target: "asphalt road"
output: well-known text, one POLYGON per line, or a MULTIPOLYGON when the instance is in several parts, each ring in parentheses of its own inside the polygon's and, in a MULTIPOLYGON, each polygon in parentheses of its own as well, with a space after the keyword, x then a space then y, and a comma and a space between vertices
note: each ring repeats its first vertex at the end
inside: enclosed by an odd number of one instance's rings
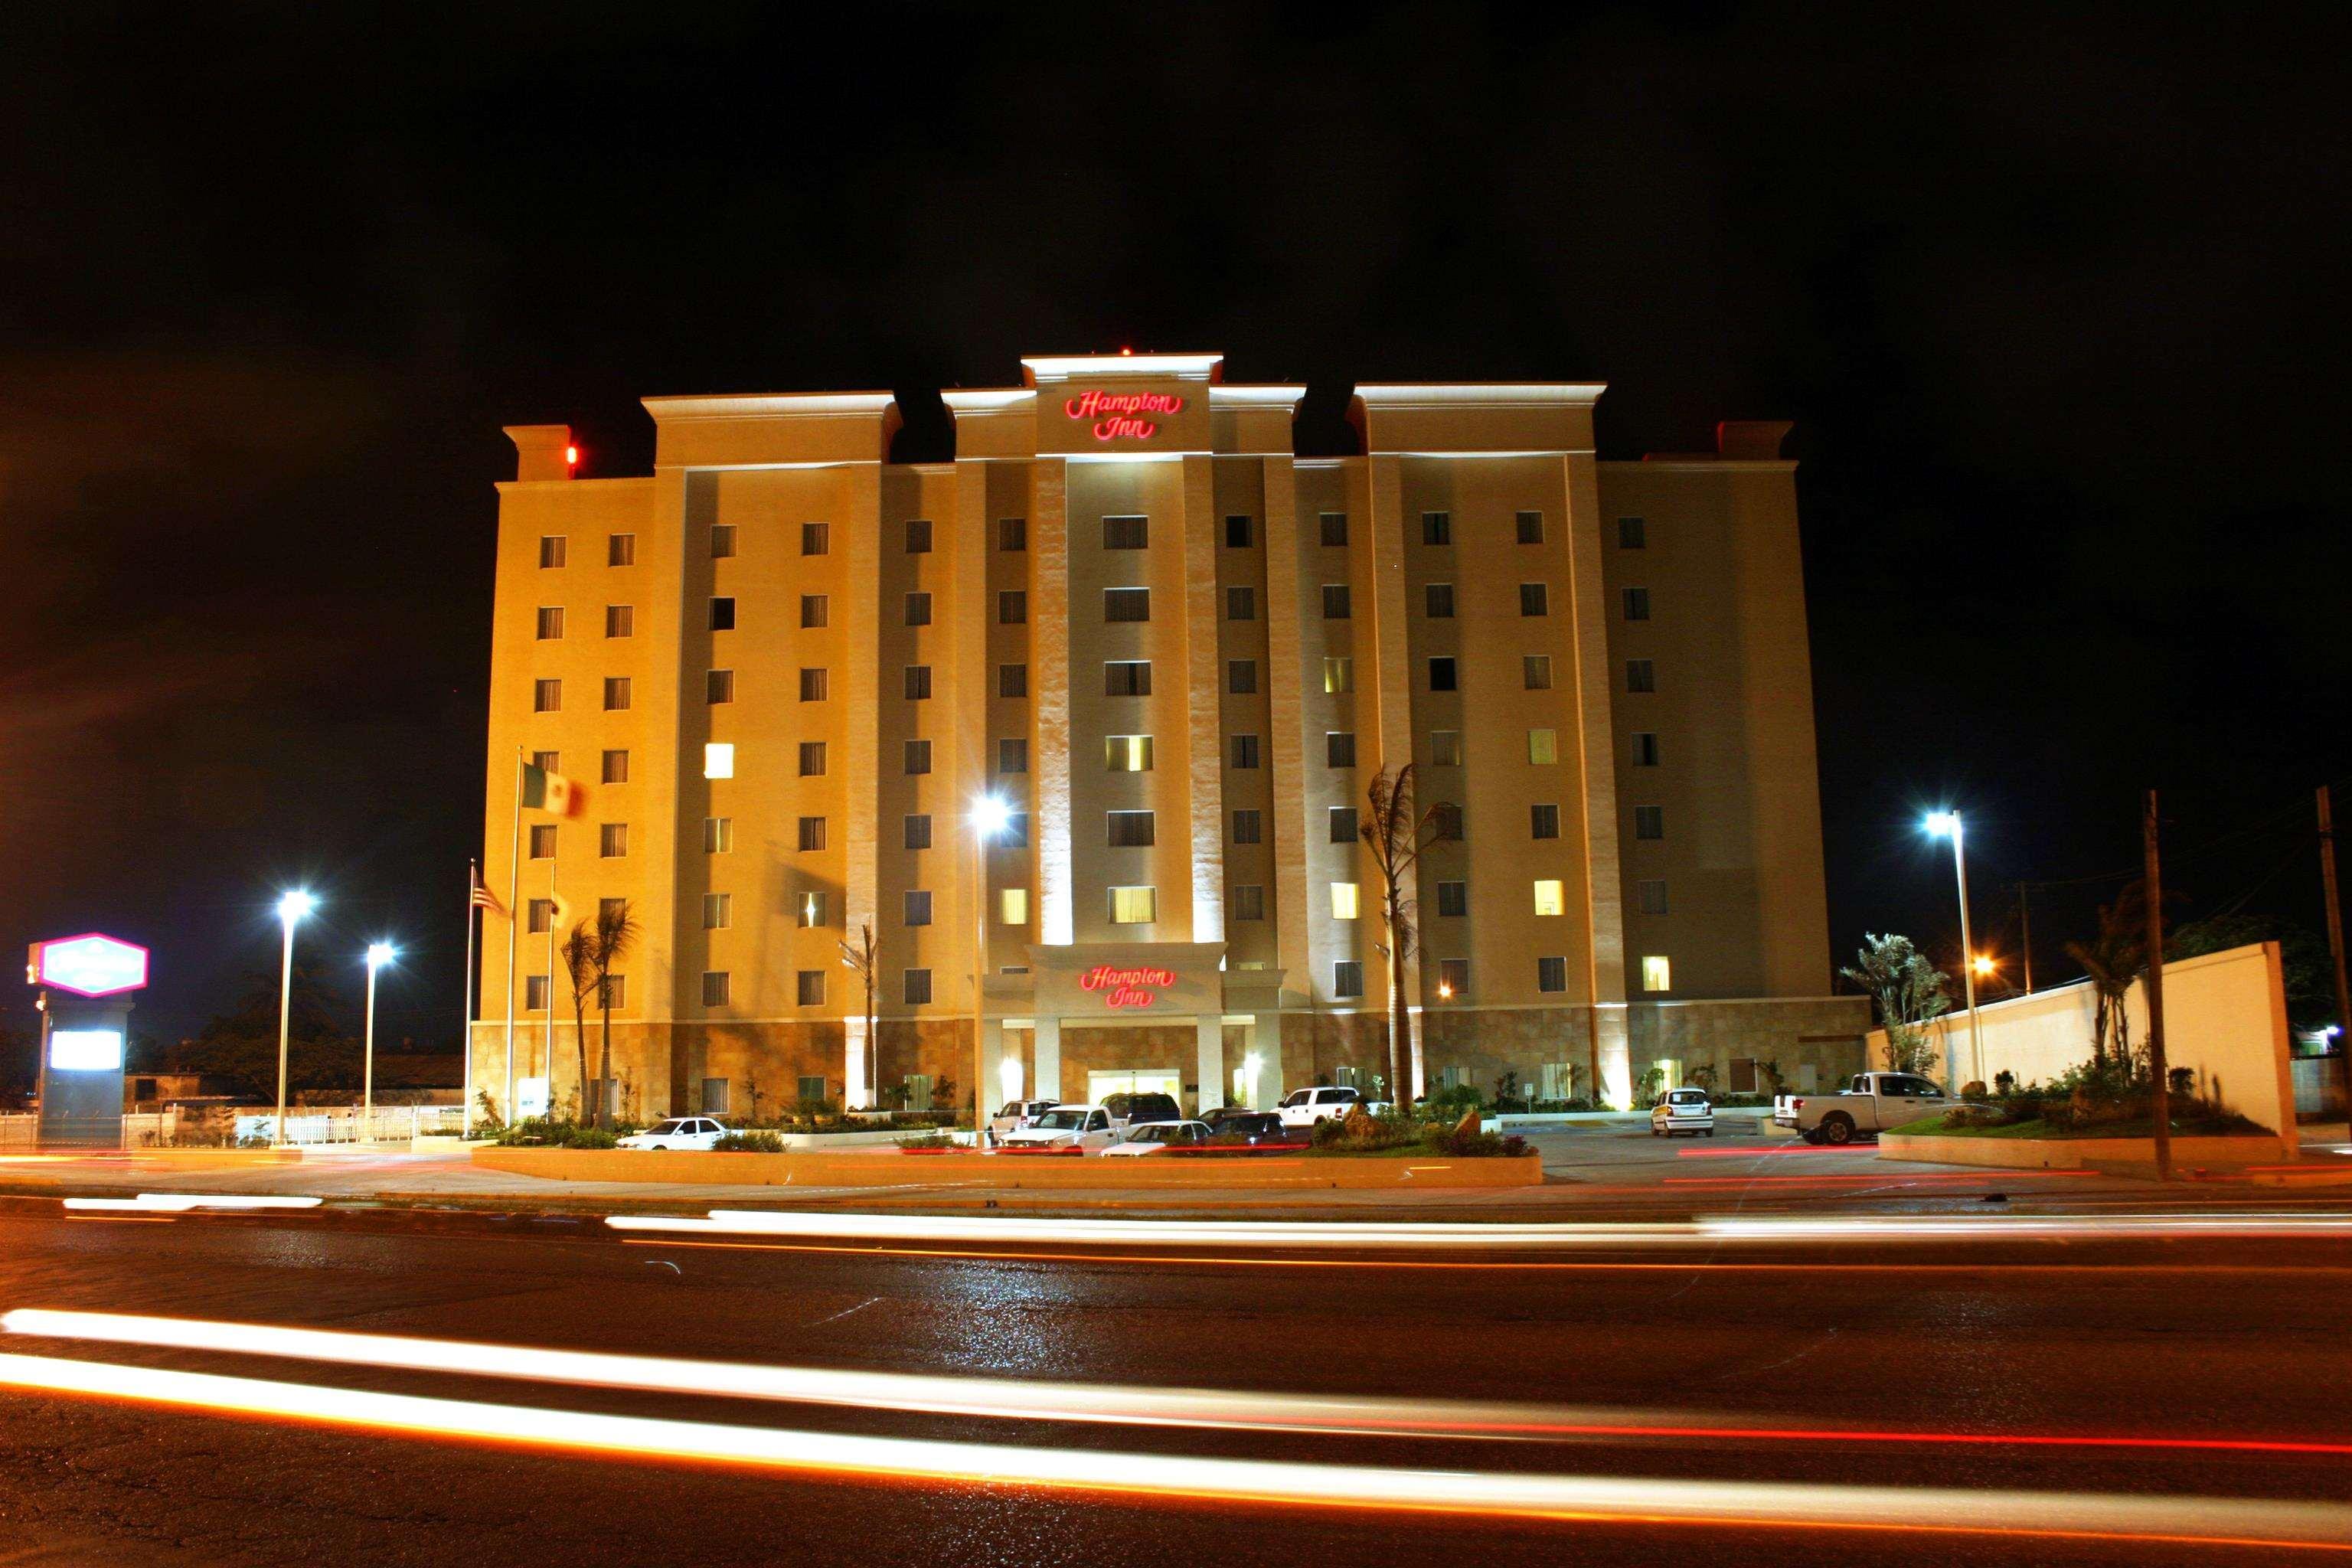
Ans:
MULTIPOLYGON (((126 1313, 734 1363, 1101 1385, 1113 1412, 1171 1387, 1356 1395, 1369 1422, 1436 1419, 1434 1433, 1265 1431, 1248 1409, 1180 1428, 1024 1417, 1020 1398, 992 1393, 974 1413, 757 1400, 8 1333, 0 1350, 36 1363, 222 1373, 273 1389, 384 1391, 454 1402, 433 1409, 567 1412, 545 1439, 519 1444, 0 1388, 0 1563, 1799 1563, 1857 1552, 1900 1552, 1906 1563, 2282 1562, 2299 1549, 2105 1539, 2100 1509, 2198 1497, 2352 1505, 2352 1444, 2340 1452, 1968 1442, 1961 1437, 2352 1441, 2342 1318, 2352 1267, 2345 1238, 2095 1235, 1844 1242, 1631 1239, 1574 1252, 1301 1253, 1219 1244, 1178 1251, 1130 1243, 872 1245, 617 1232, 595 1220, 383 1212, 68 1217, 53 1201, 0 1205, 0 1307, 126 1313), (1223 1493, 1223 1483, 1168 1479, 1182 1456, 1318 1466, 1301 1488, 1262 1501, 876 1475, 852 1440, 875 1437, 1018 1449, 975 1468, 1013 1474, 1037 1450, 1113 1465, 1113 1485, 1223 1493), (563 1449, 614 1415, 825 1436, 814 1472, 563 1449), (1595 1478, 1608 1519, 1501 1519, 1459 1510, 1486 1478, 1595 1478), (1854 1484, 1901 1489, 1902 1533, 1854 1532, 1813 1521, 1735 1522, 1854 1484), (1566 1431, 1507 1436, 1421 1410, 1431 1398, 1567 1407, 1566 1431), (1437 1512, 1297 1500, 1334 1475, 1364 1486, 1378 1499, 1416 1495, 1390 1473, 1440 1470, 1437 1512), (1694 1481, 1715 1522, 1630 1520, 1657 1480, 1694 1481)), ((2268 1540, 2263 1510, 2242 1519, 2211 1511, 2180 1534, 2268 1540)))

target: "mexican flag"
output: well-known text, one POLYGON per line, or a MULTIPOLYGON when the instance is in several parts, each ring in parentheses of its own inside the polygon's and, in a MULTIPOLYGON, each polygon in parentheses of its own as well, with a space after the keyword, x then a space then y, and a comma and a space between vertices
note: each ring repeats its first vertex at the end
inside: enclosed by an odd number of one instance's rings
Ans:
POLYGON ((584 805, 584 791, 567 776, 526 763, 522 768, 521 789, 521 805, 527 808, 539 809, 559 816, 575 816, 584 805))

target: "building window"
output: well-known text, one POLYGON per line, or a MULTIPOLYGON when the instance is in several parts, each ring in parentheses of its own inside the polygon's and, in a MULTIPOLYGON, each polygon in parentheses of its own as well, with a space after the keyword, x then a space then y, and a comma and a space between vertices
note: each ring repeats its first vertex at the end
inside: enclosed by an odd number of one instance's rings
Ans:
POLYGON ((932 525, 929 520, 915 519, 907 521, 905 527, 906 552, 910 554, 929 553, 932 548, 932 525))
POLYGON ((533 681, 533 710, 539 712, 552 712, 560 710, 562 684, 560 679, 543 679, 533 681))
POLYGON ((730 1113, 731 1105, 730 1080, 723 1078, 706 1078, 701 1080, 701 1110, 708 1115, 724 1115, 730 1113))
POLYGON ((599 920, 605 921, 616 921, 624 918, 629 900, 621 898, 600 898, 598 901, 599 920))
POLYGON ((608 711, 626 710, 631 707, 632 685, 630 678, 605 678, 603 683, 604 708, 608 711))
POLYGON ((999 923, 1012 927, 1024 927, 1030 923, 1030 909, 1029 891, 1026 888, 1005 888, 999 890, 999 923))
POLYGON ((1631 737, 1633 764, 1638 766, 1658 766, 1660 754, 1658 736, 1654 732, 1634 732, 1631 737))
POLYGON ((540 607, 537 612, 536 637, 538 640, 558 640, 564 636, 564 610, 559 607, 540 607))
POLYGON ((1538 917, 1556 917, 1565 915, 1564 883, 1559 879, 1537 879, 1533 885, 1534 914, 1538 917))
POLYGON ((737 552, 737 527, 733 524, 712 524, 710 530, 710 555, 713 560, 733 558, 737 552))
POLYGON ((1620 517, 1618 522, 1619 548, 1626 550, 1643 550, 1646 545, 1646 525, 1643 517, 1620 517))
POLYGON ((709 602, 709 628, 714 632, 735 629, 736 625, 736 600, 731 596, 713 596, 709 602))
POLYGON ((909 1005, 929 1005, 932 1000, 932 971, 928 968, 908 968, 902 972, 902 995, 904 1004, 909 1005))
POLYGON ((1423 545, 1428 546, 1450 546, 1452 540, 1450 513, 1443 511, 1423 511, 1421 518, 1423 545))
POLYGON ((1451 692, 1458 690, 1458 664, 1454 657, 1434 657, 1428 660, 1429 689, 1433 692, 1451 692))
POLYGON ((1106 737, 1106 765, 1108 771, 1117 773, 1136 773, 1152 771, 1152 737, 1146 735, 1114 735, 1106 737))
POLYGON ((1141 623, 1150 621, 1150 589, 1143 587, 1117 587, 1104 589, 1105 620, 1109 623, 1141 623))
POLYGON ((926 591, 915 591, 906 594, 904 603, 904 624, 908 627, 926 626, 932 624, 931 595, 926 591))
POLYGON ((1355 735, 1351 732, 1327 732, 1327 766, 1333 768, 1353 768, 1356 764, 1355 735))
POLYGON ((1254 586, 1228 586, 1226 593, 1226 616, 1230 621, 1254 621, 1256 617, 1256 603, 1254 586))
POLYGON ((1150 847, 1155 844, 1155 815, 1150 810, 1114 810, 1107 813, 1108 846, 1112 847, 1150 847))
POLYGON ((1258 688, 1256 661, 1250 659, 1238 659, 1228 662, 1228 692, 1236 695, 1252 695, 1257 692, 1258 688))
POLYGON ((1626 688, 1629 693, 1649 693, 1655 691, 1654 662, 1649 659, 1631 659, 1626 663, 1626 688))
POLYGON ((827 841, 827 818, 821 816, 801 816, 797 823, 797 847, 801 852, 820 852, 825 849, 827 841))
POLYGON ((705 931, 726 930, 731 926, 731 894, 724 892, 709 892, 702 896, 702 924, 705 931))
POLYGON ((730 669, 710 669, 706 675, 706 695, 708 702, 714 705, 731 703, 734 700, 734 672, 730 669))
POLYGON ((1362 965, 1360 960, 1338 960, 1333 963, 1333 994, 1336 1000, 1360 999, 1362 994, 1362 965))
POLYGON ((548 975, 543 974, 526 975, 523 1005, 525 1012, 541 1012, 551 1006, 551 991, 548 975))
POLYGON ((909 739, 904 742, 903 759, 905 773, 911 776, 928 774, 931 772, 932 759, 932 742, 928 739, 909 739))
POLYGON ((1104 546, 1105 550, 1142 550, 1148 547, 1148 518, 1143 516, 1107 516, 1103 519, 1104 546))
POLYGON ((629 782, 629 752, 625 749, 606 749, 602 753, 601 782, 607 784, 621 784, 629 782))
POLYGON ((560 773, 560 752, 551 750, 534 751, 530 755, 531 765, 540 768, 543 773, 560 773))
POLYGON ((1151 691, 1151 668, 1149 661, 1107 661, 1105 667, 1106 682, 1105 690, 1107 696, 1115 697, 1149 696, 1151 691))
POLYGON ((1433 619, 1454 618, 1455 614, 1455 601, 1454 585, 1449 583, 1431 583, 1424 585, 1424 605, 1426 616, 1433 619))
POLYGON ((1520 614, 1524 617, 1540 617, 1548 615, 1548 585, 1543 583, 1524 583, 1519 585, 1520 614))
POLYGON ((999 697, 1005 699, 1025 699, 1028 695, 1028 666, 1024 663, 1000 665, 999 697))
POLYGON ((1637 898, 1639 911, 1644 914, 1662 915, 1668 913, 1667 886, 1664 879, 1644 879, 1637 882, 1637 898))
POLYGON ((1517 542, 1521 545, 1540 544, 1544 537, 1544 517, 1539 510, 1520 510, 1515 513, 1517 542))
POLYGON ((634 629, 633 606, 625 605, 605 606, 604 634, 607 638, 621 638, 632 637, 634 629))
POLYGON ((824 890, 813 889, 802 892, 796 901, 797 923, 802 929, 820 929, 826 924, 828 906, 828 895, 824 890))
POLYGON ((1323 689, 1328 694, 1342 694, 1352 690, 1352 658, 1348 657, 1327 657, 1323 660, 1323 689))
POLYGON ((1254 770, 1259 767, 1260 750, 1259 736, 1253 734, 1232 736, 1232 767, 1236 770, 1254 770))
POLYGON ((544 934, 551 931, 553 921, 553 900, 534 898, 528 901, 526 925, 528 934, 544 934))
POLYGON ((1345 547, 1348 542, 1348 518, 1344 512, 1321 512, 1319 516, 1319 536, 1321 544, 1326 547, 1345 547))
POLYGON ((911 889, 905 892, 903 898, 903 923, 908 926, 929 926, 931 922, 932 903, 930 891, 923 889, 911 889))
POLYGON ((1627 587, 1622 590, 1623 618, 1628 621, 1648 621, 1651 617, 1650 590, 1645 587, 1627 587))
POLYGON ((1451 803, 1439 803, 1429 807, 1433 829, 1433 842, 1461 842, 1465 837, 1465 811, 1461 805, 1451 803))
POLYGON ((998 622, 1002 625, 1023 625, 1027 623, 1027 595, 1024 590, 1005 590, 998 594, 998 622))
POLYGON ((1560 836, 1559 809, 1557 804, 1531 804, 1531 837, 1538 839, 1558 839, 1560 836))
POLYGON ((604 981, 602 1000, 614 1010, 623 1009, 626 1005, 626 976, 622 974, 608 974, 604 981))
POLYGON ((1022 552, 1026 551, 1025 518, 1013 517, 1000 519, 998 524, 999 551, 1006 552, 1022 552))
POLYGON ((905 848, 910 850, 923 850, 930 848, 933 843, 932 819, 929 814, 908 814, 903 819, 902 843, 905 848))
POLYGON ((1113 887, 1109 889, 1109 921, 1115 924, 1150 924, 1156 920, 1156 892, 1152 887, 1113 887))
POLYGON ((1459 731, 1431 731, 1431 766, 1460 767, 1462 755, 1459 731))
POLYGON ((1234 921, 1258 921, 1264 920, 1265 890, 1263 885, 1236 885, 1230 889, 1228 916, 1234 921))
POLYGON ((1539 993, 1549 994, 1564 993, 1567 989, 1567 962, 1565 956, 1543 956, 1538 959, 1538 989, 1539 993))
POLYGON ((540 541, 539 563, 541 569, 556 569, 565 566, 566 552, 566 536, 542 536, 540 541))
POLYGON ((600 824, 599 852, 601 858, 625 858, 627 852, 627 825, 624 823, 600 824))
POLYGON ((999 738, 997 749, 997 773, 1008 774, 1026 773, 1029 765, 1028 742, 1025 738, 999 738))
POLYGON ((635 546, 636 541, 634 533, 613 533, 608 536, 608 565, 614 567, 627 567, 635 564, 636 556, 635 546))
POLYGON ((1446 999, 1457 999, 1466 994, 1469 988, 1469 961, 1465 958, 1445 958, 1439 961, 1440 997, 1446 999))
POLYGON ((728 779, 734 777, 735 761, 735 745, 730 742, 709 742, 704 745, 703 776, 707 779, 728 779))
POLYGON ((1228 549, 1249 549, 1253 542, 1252 519, 1248 515, 1231 514, 1224 518, 1225 544, 1228 549))
POLYGON ((1351 844, 1358 837, 1358 812, 1354 806, 1335 806, 1328 808, 1328 842, 1339 844, 1351 844))
POLYGON ((1262 817, 1259 810, 1254 808, 1235 809, 1232 815, 1233 842, 1237 845, 1255 845, 1262 842, 1262 817))
POLYGON ((703 819, 702 846, 705 854, 719 854, 730 853, 732 848, 732 823, 730 817, 716 816, 703 819))
POLYGON ((796 972, 796 1004, 803 1007, 824 1006, 826 977, 824 970, 802 970, 796 972))
POLYGON ((1466 916, 1466 882, 1460 880, 1437 882, 1437 911, 1440 917, 1452 918, 1466 916))
POLYGON ((1323 617, 1327 619, 1350 618, 1351 613, 1349 586, 1344 584, 1324 584, 1321 590, 1323 617))
POLYGON ((1017 811, 1008 816, 1004 826, 999 834, 993 847, 998 848, 1025 849, 1029 845, 1030 814, 1017 811))
POLYGON ((824 628, 829 626, 829 596, 825 595, 803 595, 800 599, 800 626, 804 629, 824 628))
POLYGON ((829 524, 823 522, 803 522, 801 531, 801 552, 803 556, 823 556, 829 553, 829 524))
POLYGON ((827 669, 821 668, 804 668, 800 670, 800 700, 803 702, 822 701, 827 700, 829 684, 827 669))
POLYGON ((827 770, 827 742, 821 741, 800 742, 798 749, 798 773, 803 777, 824 776, 827 770))
POLYGON ((1636 838, 1643 840, 1662 840, 1664 836, 1662 805, 1635 805, 1633 813, 1636 838))
POLYGON ((1528 732, 1528 761, 1534 765, 1551 765, 1557 763, 1557 732, 1550 729, 1530 729, 1528 732))
POLYGON ((1331 912, 1333 921, 1353 921, 1359 919, 1360 908, 1359 886, 1356 882, 1334 881, 1329 884, 1331 912))
POLYGON ((1642 961, 1643 990, 1647 993, 1663 993, 1671 990, 1671 969, 1669 957, 1662 955, 1645 955, 1642 961))
POLYGON ((905 700, 928 700, 932 695, 932 669, 929 665, 912 665, 905 667, 903 685, 905 700))

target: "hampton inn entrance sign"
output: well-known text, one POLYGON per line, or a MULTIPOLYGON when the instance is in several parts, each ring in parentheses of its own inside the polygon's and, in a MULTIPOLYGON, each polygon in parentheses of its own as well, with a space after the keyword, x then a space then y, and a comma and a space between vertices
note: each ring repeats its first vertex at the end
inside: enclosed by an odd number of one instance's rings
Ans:
POLYGON ((1098 993, 1102 1000, 1116 1012, 1150 1006, 1160 992, 1178 984, 1179 975, 1172 970, 1147 967, 1121 968, 1098 964, 1084 973, 1078 983, 1082 991, 1098 993))
POLYGON ((1148 439, 1158 433, 1159 424, 1144 415, 1174 415, 1184 409, 1186 400, 1180 395, 1156 393, 1116 393, 1090 390, 1064 401, 1065 415, 1074 421, 1092 421, 1092 435, 1098 443, 1122 438, 1148 439))
POLYGON ((1220 1016, 1223 1011, 1223 943, 1087 943, 1031 948, 1034 1011, 1045 1016, 1145 1022, 1194 1016, 1220 1016))

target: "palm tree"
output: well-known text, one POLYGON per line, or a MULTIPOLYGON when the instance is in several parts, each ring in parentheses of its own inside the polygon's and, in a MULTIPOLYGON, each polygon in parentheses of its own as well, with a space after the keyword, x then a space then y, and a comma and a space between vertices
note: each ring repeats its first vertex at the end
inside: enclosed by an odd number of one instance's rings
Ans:
MULTIPOLYGON (((584 919, 573 925, 558 948, 559 955, 566 970, 575 1016, 575 1041, 580 1079, 581 1108, 584 1110, 589 1090, 584 1016, 590 996, 602 991, 602 979, 595 963, 596 942, 594 929, 584 919)), ((553 1054, 551 1044, 550 1067, 551 1076, 553 1054)))
POLYGON ((879 1066, 878 1024, 876 1003, 877 945, 870 919, 860 925, 860 945, 855 946, 845 941, 838 942, 844 963, 860 975, 864 984, 866 1072, 869 1080, 867 1090, 869 1106, 880 1103, 881 1075, 879 1066))
POLYGON ((1393 775, 1383 766, 1367 785, 1370 814, 1358 831, 1370 848, 1382 884, 1381 915, 1390 940, 1379 947, 1389 966, 1391 1100, 1400 1107, 1409 1106, 1413 1100, 1412 1055, 1406 984, 1406 965, 1414 950, 1417 939, 1415 901, 1411 895, 1419 853, 1438 836, 1440 817, 1451 808, 1441 803, 1416 814, 1413 797, 1415 764, 1407 762, 1393 775))
POLYGON ((2133 1060, 2125 1000, 2136 975, 2147 965, 2146 902, 2143 885, 2136 882, 2122 889, 2114 903, 2097 908, 2097 933, 2090 943, 2068 942, 2063 948, 2084 969, 2095 990, 2094 1068, 2103 1070, 2111 1065, 2128 1073, 2133 1060))
MULTIPOLYGON (((614 900, 601 902, 592 940, 593 970, 601 1015, 602 1043, 599 1084, 611 1083, 611 984, 615 968, 629 952, 641 930, 627 900, 614 900)), ((610 1090, 606 1089, 597 1095, 596 1125, 606 1126, 611 1117, 610 1090)))

